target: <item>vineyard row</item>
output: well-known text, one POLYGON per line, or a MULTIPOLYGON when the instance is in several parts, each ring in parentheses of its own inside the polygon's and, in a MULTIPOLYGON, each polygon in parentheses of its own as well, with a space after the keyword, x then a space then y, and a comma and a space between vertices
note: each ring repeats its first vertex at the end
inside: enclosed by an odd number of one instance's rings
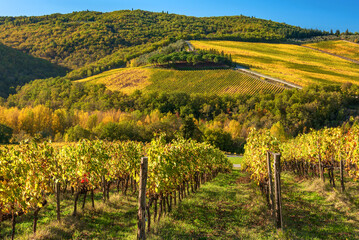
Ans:
POLYGON ((12 239, 14 237, 16 216, 32 212, 34 216, 33 232, 36 232, 38 213, 46 203, 50 194, 55 194, 57 203, 57 220, 61 222, 60 196, 70 188, 74 196, 74 208, 73 215, 77 215, 77 206, 80 194, 84 194, 83 209, 85 205, 87 192, 91 194, 92 206, 94 208, 94 191, 101 191, 103 195, 103 202, 109 199, 110 188, 115 186, 125 194, 130 184, 135 192, 138 187, 141 156, 147 155, 148 159, 147 197, 148 227, 150 231, 150 207, 154 209, 153 219, 159 220, 163 211, 170 211, 172 207, 172 202, 180 201, 190 191, 196 191, 202 183, 213 178, 220 172, 230 171, 231 165, 223 153, 219 150, 206 143, 198 143, 191 140, 177 139, 166 145, 163 137, 159 137, 151 142, 148 146, 133 141, 123 142, 83 141, 76 144, 57 148, 48 143, 38 144, 34 143, 17 146, 9 146, 1 148, 0 155, 0 221, 11 218, 13 223, 12 239))
POLYGON ((344 187, 343 173, 345 170, 349 177, 356 181, 359 177, 359 171, 358 167, 359 159, 359 150, 358 146, 359 138, 359 127, 357 123, 346 129, 341 127, 333 128, 325 128, 321 130, 311 132, 307 134, 303 134, 293 139, 281 142, 271 134, 269 130, 258 130, 252 129, 247 140, 245 151, 247 170, 251 173, 251 177, 261 186, 265 186, 268 180, 268 175, 266 161, 266 151, 280 152, 283 169, 295 172, 296 174, 307 177, 310 176, 318 176, 324 180, 325 171, 327 171, 330 183, 335 187, 335 182, 334 169, 340 169, 342 190, 344 191, 344 187))

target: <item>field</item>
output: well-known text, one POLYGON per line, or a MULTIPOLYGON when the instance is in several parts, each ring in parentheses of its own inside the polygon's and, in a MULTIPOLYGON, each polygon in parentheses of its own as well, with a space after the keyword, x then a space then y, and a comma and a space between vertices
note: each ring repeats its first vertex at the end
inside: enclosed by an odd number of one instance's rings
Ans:
POLYGON ((198 93, 217 94, 221 95, 226 94, 234 94, 238 93, 255 94, 260 92, 264 93, 281 92, 283 88, 261 81, 234 70, 208 70, 188 71, 166 70, 156 70, 151 77, 151 84, 146 89, 150 91, 182 92, 191 93, 198 93))
POLYGON ((307 46, 324 51, 338 55, 349 58, 354 60, 358 60, 359 62, 359 44, 354 43, 346 41, 324 41, 322 42, 307 44, 304 45, 307 46))
POLYGON ((250 69, 270 76, 279 78, 302 86, 306 86, 312 84, 339 83, 351 82, 355 84, 359 84, 359 69, 358 64, 333 56, 297 45, 287 44, 251 43, 245 42, 223 41, 190 41, 196 49, 209 49, 213 48, 231 55, 234 61, 240 64, 250 67, 250 69))
POLYGON ((151 75, 151 70, 144 68, 131 68, 129 69, 125 68, 116 69, 112 70, 87 78, 77 81, 78 82, 88 82, 92 84, 105 84, 107 88, 113 91, 121 91, 125 93, 129 94, 137 90, 141 90, 150 84, 149 79, 151 75))
POLYGON ((126 93, 130 93, 136 90, 174 92, 196 93, 215 94, 223 95, 224 94, 246 94, 269 93, 276 93, 281 92, 285 89, 280 86, 274 85, 261 80, 256 79, 238 71, 228 69, 216 70, 175 70, 163 69, 141 68, 128 68, 113 70, 94 76, 84 79, 78 81, 98 84, 103 83, 111 90, 118 90, 126 93))
MULTIPOLYGON (((357 184, 353 183, 348 184, 348 193, 342 194, 323 183, 318 179, 299 179, 295 175, 287 173, 283 174, 283 205, 285 230, 277 232, 270 217, 265 199, 261 194, 257 185, 249 179, 249 175, 241 170, 234 170, 229 174, 219 174, 216 179, 203 185, 199 191, 186 198, 159 222, 154 224, 152 233, 147 238, 151 240, 164 239, 338 239, 357 239, 359 223, 358 217, 357 184)), ((32 219, 31 215, 19 217, 16 239, 136 239, 136 233, 137 199, 135 194, 127 196, 112 194, 108 203, 103 203, 99 192, 95 197, 95 210, 92 210, 89 202, 84 210, 80 209, 77 217, 71 216, 73 196, 65 195, 62 204, 65 214, 62 225, 56 222, 56 204, 54 199, 49 199, 49 204, 39 214, 39 223, 37 236, 33 238, 31 231, 32 219)), ((0 238, 6 239, 11 230, 11 221, 0 223, 0 238)))

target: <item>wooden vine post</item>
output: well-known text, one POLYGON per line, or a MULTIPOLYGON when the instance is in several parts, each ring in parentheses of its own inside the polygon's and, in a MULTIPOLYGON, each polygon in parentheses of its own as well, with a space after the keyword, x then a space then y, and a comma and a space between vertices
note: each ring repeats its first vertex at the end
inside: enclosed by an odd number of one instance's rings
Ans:
POLYGON ((56 205, 57 221, 60 222, 61 222, 61 213, 60 200, 60 196, 61 188, 60 183, 58 180, 56 183, 56 205))
POLYGON ((281 183, 280 174, 281 170, 280 161, 280 156, 282 156, 278 153, 275 153, 274 156, 274 167, 275 175, 274 173, 275 181, 275 200, 276 212, 275 210, 276 224, 277 228, 283 228, 282 210, 281 191, 281 183))
POLYGON ((319 140, 317 143, 318 150, 319 152, 318 157, 319 171, 320 177, 323 181, 324 182, 325 182, 324 175, 324 167, 322 165, 321 156, 319 144, 319 140))
POLYGON ((146 220, 145 222, 146 208, 146 189, 148 170, 148 158, 146 157, 142 157, 141 161, 140 174, 140 180, 139 199, 138 220, 137 239, 140 240, 146 240, 145 229, 146 220))
POLYGON ((345 191, 344 176, 344 161, 342 158, 340 161, 340 171, 341 187, 341 191, 343 192, 345 191))
POLYGON ((271 167, 271 160, 270 158, 271 154, 268 150, 267 152, 267 158, 268 176, 268 182, 269 182, 268 186, 269 192, 268 190, 269 198, 269 203, 271 211, 272 217, 274 217, 275 209, 274 203, 273 188, 272 170, 271 167))

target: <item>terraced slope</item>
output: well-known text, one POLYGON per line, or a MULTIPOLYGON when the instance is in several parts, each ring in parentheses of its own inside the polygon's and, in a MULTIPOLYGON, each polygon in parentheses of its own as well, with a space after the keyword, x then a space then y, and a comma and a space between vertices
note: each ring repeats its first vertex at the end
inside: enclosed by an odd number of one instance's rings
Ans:
POLYGON ((269 93, 276 93, 284 91, 284 87, 278 85, 274 85, 264 81, 251 77, 243 73, 233 70, 200 70, 186 71, 162 69, 138 68, 127 68, 125 69, 119 69, 108 71, 92 77, 80 80, 77 82, 86 82, 90 84, 105 84, 111 90, 115 90, 122 91, 126 93, 131 93, 136 90, 152 91, 175 92, 210 94, 246 94, 269 93))
POLYGON ((228 41, 191 41, 195 48, 200 49, 209 49, 214 48, 218 50, 232 55, 233 60, 241 64, 248 66, 253 70, 261 73, 288 81, 302 86, 306 86, 311 84, 340 83, 351 82, 355 84, 359 84, 359 68, 358 64, 324 53, 297 45, 285 44, 253 43, 228 41))
POLYGON ((359 61, 359 44, 354 43, 348 41, 340 40, 338 41, 325 41, 316 43, 306 44, 304 46, 312 47, 313 48, 324 51, 334 54, 349 58, 355 60, 359 61))

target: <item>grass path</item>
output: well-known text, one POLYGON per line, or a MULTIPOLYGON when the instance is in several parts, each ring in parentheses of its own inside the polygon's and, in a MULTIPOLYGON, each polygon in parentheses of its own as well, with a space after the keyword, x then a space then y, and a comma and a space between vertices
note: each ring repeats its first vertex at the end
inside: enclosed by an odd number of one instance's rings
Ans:
POLYGON ((359 239, 359 204, 357 183, 348 183, 349 189, 348 193, 343 194, 322 183, 320 179, 301 179, 290 173, 282 174, 283 204, 283 217, 285 228, 284 232, 275 230, 273 222, 270 218, 265 199, 259 191, 258 186, 251 182, 248 174, 239 170, 233 170, 232 174, 221 174, 213 181, 204 185, 199 192, 184 200, 181 205, 177 208, 158 225, 156 231, 148 239, 309 239, 359 239))
POLYGON ((163 219, 156 229, 154 234, 150 235, 148 239, 266 239, 276 235, 273 225, 267 217, 269 213, 264 199, 260 194, 257 186, 250 181, 248 174, 234 169, 231 174, 221 174, 213 181, 202 186, 199 192, 185 199, 170 215, 163 219))

